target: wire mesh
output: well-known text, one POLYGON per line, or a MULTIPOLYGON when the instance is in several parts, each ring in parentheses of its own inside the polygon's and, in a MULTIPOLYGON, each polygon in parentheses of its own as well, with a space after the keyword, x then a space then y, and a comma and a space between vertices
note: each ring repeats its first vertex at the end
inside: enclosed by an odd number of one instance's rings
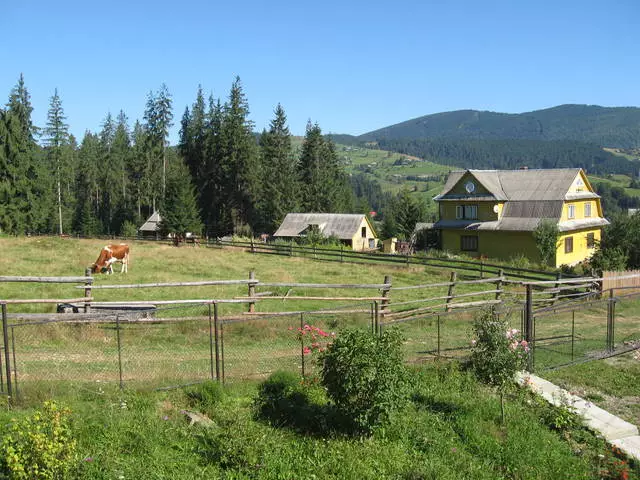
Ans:
POLYGON ((607 348, 607 324, 608 300, 603 299, 582 302, 575 304, 570 308, 547 309, 534 315, 534 342, 532 355, 535 369, 540 370, 572 363, 581 358, 597 355, 607 348))

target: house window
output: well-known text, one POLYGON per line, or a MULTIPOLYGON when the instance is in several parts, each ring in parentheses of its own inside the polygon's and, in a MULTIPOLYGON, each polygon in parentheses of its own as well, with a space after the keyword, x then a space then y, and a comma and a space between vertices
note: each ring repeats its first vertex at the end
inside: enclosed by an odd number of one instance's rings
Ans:
POLYGON ((478 236, 464 236, 464 235, 460 237, 461 239, 461 250, 464 251, 477 251, 478 249, 478 236))
POLYGON ((587 202, 584 206, 584 217, 591 217, 591 202, 587 202))
POLYGON ((588 233, 586 237, 587 244, 587 248, 591 249, 595 248, 595 237, 594 233, 588 233))
POLYGON ((575 205, 568 205, 568 218, 571 219, 575 218, 575 205))
POLYGON ((573 251, 573 237, 566 237, 564 243, 565 249, 564 249, 566 254, 574 252, 573 251))
POLYGON ((367 236, 367 230, 366 225, 365 227, 361 227, 361 236, 362 238, 366 238, 367 236))
POLYGON ((477 219, 477 205, 457 205, 456 208, 456 219, 472 220, 477 219))

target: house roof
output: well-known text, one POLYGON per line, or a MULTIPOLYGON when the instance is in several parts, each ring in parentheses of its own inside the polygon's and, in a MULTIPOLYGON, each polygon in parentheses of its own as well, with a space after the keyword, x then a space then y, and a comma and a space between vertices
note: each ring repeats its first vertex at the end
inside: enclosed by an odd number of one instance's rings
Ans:
POLYGON ((154 212, 139 229, 139 231, 156 232, 159 228, 158 224, 161 222, 161 218, 159 212, 154 212))
POLYGON ((471 170, 452 172, 449 176, 441 194, 435 197, 436 201, 447 200, 504 201, 504 208, 499 220, 487 222, 480 222, 473 220, 440 220, 433 227, 438 228, 458 228, 468 230, 490 230, 533 231, 545 219, 549 219, 557 223, 561 232, 606 225, 609 223, 606 219, 597 217, 589 219, 560 222, 565 201, 594 198, 601 198, 593 191, 575 192, 568 192, 574 181, 581 171, 580 167, 561 169, 492 170, 471 170), (453 189, 467 173, 473 176, 489 193, 471 194, 462 194, 450 193, 453 189))
POLYGON ((537 169, 515 170, 471 170, 452 172, 449 176, 441 194, 435 197, 435 200, 453 200, 463 198, 471 198, 475 200, 520 201, 543 201, 591 198, 600 198, 595 192, 568 193, 573 182, 582 169, 579 168, 567 168, 563 169, 537 169), (462 196, 450 193, 453 188, 467 172, 477 179, 491 195, 482 194, 478 195, 466 195, 462 196))
POLYGON ((363 219, 366 220, 371 230, 375 234, 374 230, 364 214, 343 214, 321 213, 288 213, 279 228, 274 234, 274 237, 296 237, 302 234, 311 225, 316 225, 324 236, 334 236, 340 239, 348 240, 352 239, 360 227, 363 219))

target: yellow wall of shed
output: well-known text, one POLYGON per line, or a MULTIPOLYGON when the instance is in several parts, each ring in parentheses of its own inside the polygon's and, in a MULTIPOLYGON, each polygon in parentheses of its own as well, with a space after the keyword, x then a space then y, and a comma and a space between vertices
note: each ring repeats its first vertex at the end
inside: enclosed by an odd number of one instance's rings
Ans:
POLYGON ((351 243, 352 249, 358 251, 368 249, 370 248, 370 240, 374 240, 373 248, 377 248, 377 239, 369 224, 364 217, 359 226, 357 231, 352 238, 351 243), (362 227, 366 228, 366 237, 362 237, 362 227))

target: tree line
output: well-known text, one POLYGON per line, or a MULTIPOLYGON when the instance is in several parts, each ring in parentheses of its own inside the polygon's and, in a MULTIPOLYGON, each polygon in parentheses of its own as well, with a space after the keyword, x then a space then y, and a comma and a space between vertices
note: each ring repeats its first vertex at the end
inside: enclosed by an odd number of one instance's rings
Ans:
POLYGON ((94 235, 135 235, 137 228, 153 211, 159 211, 163 219, 161 227, 164 232, 200 232, 209 235, 273 233, 287 213, 297 211, 320 212, 369 212, 373 207, 381 209, 384 196, 377 185, 349 177, 340 165, 334 144, 323 135, 319 124, 308 121, 302 147, 294 148, 284 109, 278 104, 270 125, 257 136, 254 124, 249 119, 249 106, 239 78, 235 78, 225 103, 211 95, 206 98, 200 86, 194 102, 182 115, 178 146, 169 146, 168 135, 174 120, 172 96, 165 85, 148 94, 143 118, 131 124, 123 110, 117 116, 107 113, 98 132, 86 131, 80 142, 70 133, 62 101, 56 90, 50 100, 46 125, 41 128, 33 124, 30 95, 21 74, 4 108, 0 108, 0 232, 10 234, 44 233, 94 235))

